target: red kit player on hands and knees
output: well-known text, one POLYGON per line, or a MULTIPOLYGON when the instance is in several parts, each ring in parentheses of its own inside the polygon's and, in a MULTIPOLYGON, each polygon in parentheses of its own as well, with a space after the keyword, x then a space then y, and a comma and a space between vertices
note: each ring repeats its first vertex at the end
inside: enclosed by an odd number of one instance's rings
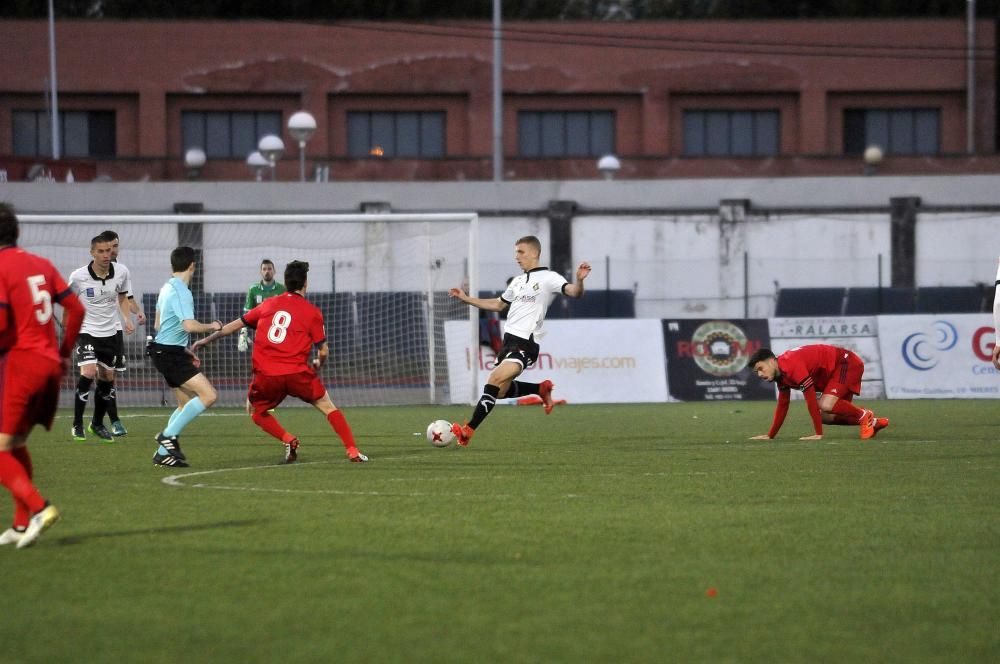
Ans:
POLYGON ((13 527, 0 534, 0 545, 15 543, 19 549, 32 545, 40 534, 59 519, 59 511, 41 496, 32 482, 32 463, 26 444, 31 428, 38 423, 50 429, 58 403, 61 378, 70 365, 70 357, 84 317, 83 305, 50 262, 17 247, 18 221, 11 206, 0 203, 0 482, 13 496, 15 507, 13 527), (64 337, 58 345, 53 316, 55 302, 62 305, 64 337))
POLYGON ((296 461, 299 440, 283 428, 271 411, 289 395, 311 404, 324 414, 328 422, 343 443, 350 461, 357 463, 367 462, 368 458, 357 449, 352 431, 343 414, 332 402, 328 392, 315 372, 327 360, 329 353, 322 314, 317 307, 305 299, 309 263, 292 260, 285 268, 284 281, 287 292, 267 299, 218 331, 192 345, 193 352, 218 338, 235 333, 247 326, 257 330, 252 355, 253 377, 248 396, 252 420, 263 430, 284 444, 286 464, 296 461), (317 358, 310 363, 309 356, 314 345, 317 349, 317 358))
POLYGON ((525 236, 515 242, 515 260, 524 273, 511 280, 505 292, 499 298, 487 299, 472 297, 459 288, 450 288, 449 295, 482 310, 501 312, 509 307, 503 338, 503 345, 470 420, 466 425, 453 424, 452 429, 459 445, 467 447, 475 431, 493 408, 498 398, 518 398, 537 393, 542 399, 545 413, 549 414, 554 406, 551 393, 554 386, 549 379, 537 384, 514 380, 527 368, 536 362, 539 351, 538 338, 543 337, 542 325, 548 308, 558 292, 573 298, 583 297, 584 281, 591 271, 590 263, 582 262, 576 270, 576 283, 569 283, 561 274, 540 266, 541 242, 535 236, 525 236))
POLYGON ((822 438, 824 422, 830 424, 860 426, 860 439, 870 439, 890 424, 888 418, 877 418, 872 411, 857 407, 852 402, 853 397, 860 393, 864 364, 859 356, 847 349, 824 344, 815 344, 794 348, 776 357, 769 348, 760 348, 749 358, 749 365, 761 379, 776 383, 778 387, 778 401, 772 425, 767 434, 752 437, 753 440, 773 439, 784 422, 788 409, 791 389, 802 390, 814 425, 815 435, 801 437, 800 440, 818 440, 822 438), (822 392, 817 401, 816 392, 822 392))

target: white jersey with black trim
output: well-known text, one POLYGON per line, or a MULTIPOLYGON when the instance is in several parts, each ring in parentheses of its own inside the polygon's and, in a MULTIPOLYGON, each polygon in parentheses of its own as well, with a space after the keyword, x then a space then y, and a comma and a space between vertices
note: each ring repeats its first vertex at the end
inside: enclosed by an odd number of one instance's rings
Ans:
MULTIPOLYGON (((129 269, 118 261, 112 261, 112 263, 125 271, 126 275, 124 286, 125 290, 124 291, 130 300, 133 296, 129 269)), ((120 314, 116 321, 116 332, 124 330, 120 314)))
POLYGON ((110 263, 108 276, 103 279, 97 276, 91 263, 76 270, 70 275, 68 281, 71 288, 79 296, 85 307, 85 314, 81 332, 97 337, 107 337, 115 335, 120 321, 118 295, 126 293, 126 284, 129 280, 128 270, 124 265, 110 263))
POLYGON ((994 306, 993 311, 996 337, 995 338, 995 343, 1000 344, 1000 261, 998 261, 998 269, 996 277, 994 306))
POLYGON ((533 334, 537 340, 543 336, 542 326, 548 308, 556 295, 564 292, 564 288, 569 282, 561 275, 545 267, 537 267, 513 278, 504 293, 499 297, 509 305, 504 332, 528 340, 533 334))

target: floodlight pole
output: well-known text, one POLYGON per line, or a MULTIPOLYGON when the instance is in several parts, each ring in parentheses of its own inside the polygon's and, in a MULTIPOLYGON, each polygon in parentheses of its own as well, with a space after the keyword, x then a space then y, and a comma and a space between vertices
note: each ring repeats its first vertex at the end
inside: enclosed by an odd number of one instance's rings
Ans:
POLYGON ((976 6, 975 0, 967 0, 967 114, 966 149, 969 154, 975 154, 975 102, 976 90, 975 69, 976 57, 975 48, 976 6))
POLYGON ((56 160, 60 159, 61 152, 60 147, 60 138, 58 108, 55 33, 54 8, 54 0, 48 0, 48 23, 49 45, 51 114, 50 121, 52 158, 56 160))
POLYGON ((498 183, 503 180, 503 111, 502 88, 502 41, 501 37, 502 5, 502 0, 493 0, 493 180, 498 183))

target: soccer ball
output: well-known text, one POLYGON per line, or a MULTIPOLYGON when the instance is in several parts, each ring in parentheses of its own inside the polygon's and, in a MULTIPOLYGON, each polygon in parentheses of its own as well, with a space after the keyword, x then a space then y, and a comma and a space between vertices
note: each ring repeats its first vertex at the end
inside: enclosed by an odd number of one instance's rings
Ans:
POLYGON ((441 448, 446 447, 451 444, 455 437, 451 430, 451 421, 440 419, 429 424, 426 430, 426 438, 433 446, 441 448))

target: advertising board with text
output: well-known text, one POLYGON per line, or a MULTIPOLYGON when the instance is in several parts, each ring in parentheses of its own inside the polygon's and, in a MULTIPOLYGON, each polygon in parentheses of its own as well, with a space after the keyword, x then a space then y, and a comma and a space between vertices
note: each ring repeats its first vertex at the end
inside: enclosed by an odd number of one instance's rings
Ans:
MULTIPOLYGON (((541 349, 537 363, 522 374, 519 380, 538 383, 547 378, 555 384, 554 398, 567 400, 568 404, 587 403, 663 402, 667 400, 666 379, 663 365, 664 349, 660 321, 637 319, 578 319, 545 321, 545 336, 537 340, 541 349)), ((450 321, 445 323, 445 338, 448 362, 450 399, 452 403, 468 403, 477 398, 495 362, 495 354, 486 345, 470 350, 469 322, 465 321, 450 321)))
MULTIPOLYGON (((796 347, 813 344, 828 344, 848 349, 856 353, 864 362, 865 366, 860 397, 866 399, 885 398, 880 348, 879 350, 877 317, 810 317, 769 319, 769 326, 772 351, 777 355, 796 347)), ((801 398, 802 392, 792 390, 792 399, 801 398)))
POLYGON ((991 363, 991 353, 996 341, 992 317, 988 314, 943 314, 935 315, 878 316, 880 346, 886 393, 889 398, 1000 398, 1000 373, 991 363))

